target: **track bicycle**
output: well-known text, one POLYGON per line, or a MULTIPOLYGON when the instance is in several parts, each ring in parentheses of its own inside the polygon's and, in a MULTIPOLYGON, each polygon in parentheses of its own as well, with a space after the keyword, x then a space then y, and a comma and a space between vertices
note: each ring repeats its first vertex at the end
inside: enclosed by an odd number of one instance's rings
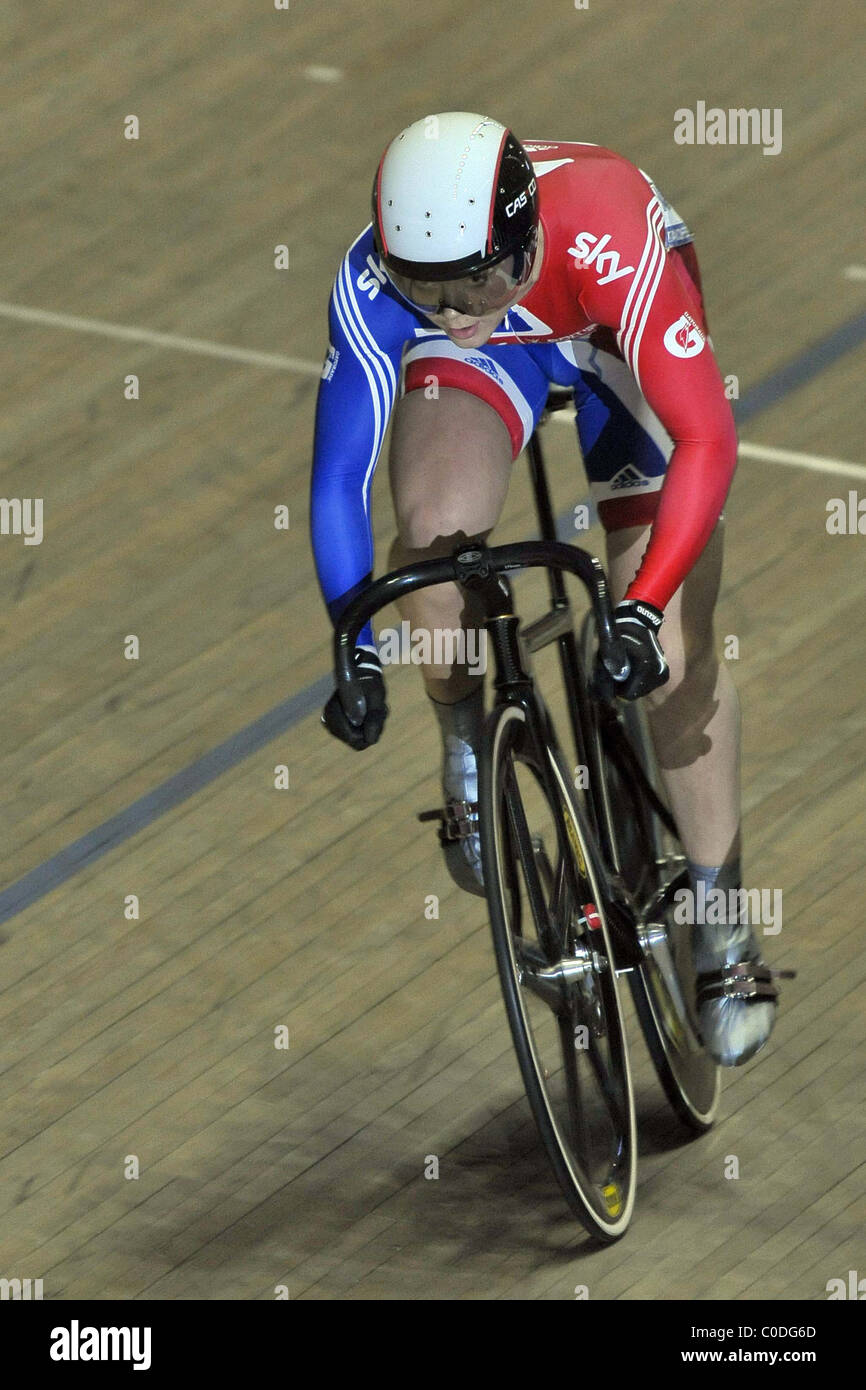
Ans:
MULTIPOLYGON (((576 546, 558 541, 537 430, 527 448, 541 539, 493 547, 470 539, 446 557, 425 561, 384 575, 352 600, 335 628, 334 645, 336 680, 346 713, 362 716, 363 701, 352 660, 359 631, 380 609, 404 595, 437 583, 454 582, 477 594, 494 659, 494 704, 486 720, 479 760, 478 833, 495 956, 511 1033, 529 1103, 546 1152, 572 1212, 596 1240, 607 1243, 624 1235, 632 1215, 636 1191, 637 1143, 634 1091, 621 1000, 621 980, 627 976, 642 1029, 661 1085, 679 1120, 694 1133, 712 1125, 719 1097, 719 1069, 703 1044, 697 1020, 688 926, 675 921, 676 892, 690 883, 675 821, 663 797, 643 711, 638 703, 596 697, 587 679, 597 655, 614 680, 626 677, 629 664, 615 626, 605 573, 598 559, 576 546), (532 655, 554 642, 558 648, 574 757, 567 755, 532 669, 532 655), (533 622, 522 623, 508 576, 536 566, 546 570, 551 608, 533 622), (564 575, 579 579, 591 603, 578 636, 564 575)), ((545 413, 563 407, 571 393, 553 389, 545 413)), ((442 817, 441 838, 457 833, 442 817)))

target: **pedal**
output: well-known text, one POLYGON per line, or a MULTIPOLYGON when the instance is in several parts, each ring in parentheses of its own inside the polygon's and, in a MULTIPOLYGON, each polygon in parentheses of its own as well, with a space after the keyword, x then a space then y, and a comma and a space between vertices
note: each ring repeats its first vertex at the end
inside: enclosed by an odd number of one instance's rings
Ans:
POLYGON ((439 839, 442 844, 449 844, 478 834, 478 803, 452 800, 445 807, 418 813, 417 818, 421 822, 439 821, 439 839))
POLYGON ((425 811, 417 814, 417 819, 421 822, 438 822, 437 837, 441 847, 449 843, 446 836, 445 829, 445 817, 442 808, 425 811))

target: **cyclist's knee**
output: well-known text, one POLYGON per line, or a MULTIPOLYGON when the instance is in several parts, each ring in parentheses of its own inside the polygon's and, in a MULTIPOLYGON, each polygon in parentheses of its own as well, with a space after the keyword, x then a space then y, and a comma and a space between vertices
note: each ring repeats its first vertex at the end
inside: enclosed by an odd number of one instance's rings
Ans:
POLYGON ((397 518, 399 544, 414 558, 434 558, 452 553, 457 546, 469 539, 485 539, 492 525, 473 527, 471 517, 459 506, 459 499, 443 507, 443 499, 431 497, 420 501, 397 518))
POLYGON ((501 419, 487 403, 460 390, 444 390, 438 402, 425 401, 419 391, 411 391, 400 403, 392 436, 390 469, 392 490, 400 540, 408 549, 433 555, 449 552, 465 538, 488 534, 497 521, 505 501, 511 470, 511 453, 508 433, 501 419))

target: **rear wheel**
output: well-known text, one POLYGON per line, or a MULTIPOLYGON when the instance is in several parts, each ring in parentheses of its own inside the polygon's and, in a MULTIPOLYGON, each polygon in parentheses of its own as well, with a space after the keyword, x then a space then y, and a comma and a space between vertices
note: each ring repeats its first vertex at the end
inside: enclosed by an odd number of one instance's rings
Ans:
MULTIPOLYGON (((714 1122, 720 1089, 720 1070, 701 1039, 695 1004, 695 977, 688 924, 676 922, 674 894, 681 888, 690 888, 685 853, 664 798, 644 709, 640 702, 620 701, 615 720, 601 725, 598 732, 604 756, 607 806, 623 879, 636 902, 642 922, 638 932, 644 962, 628 976, 644 1037, 663 1090, 679 1119, 694 1132, 705 1132, 714 1122), (629 749, 662 806, 655 805, 629 761, 629 749)), ((592 634, 591 617, 583 630, 584 660, 591 660, 592 634)))
POLYGON ((488 720, 479 768, 479 803, 482 859, 496 958, 510 1027, 530 1105, 549 1158, 572 1211, 595 1238, 608 1242, 624 1234, 633 1210, 636 1176, 636 1129, 633 1092, 612 950, 596 869, 595 849, 557 749, 547 748, 549 779, 528 750, 526 713, 511 705, 495 708, 488 720))

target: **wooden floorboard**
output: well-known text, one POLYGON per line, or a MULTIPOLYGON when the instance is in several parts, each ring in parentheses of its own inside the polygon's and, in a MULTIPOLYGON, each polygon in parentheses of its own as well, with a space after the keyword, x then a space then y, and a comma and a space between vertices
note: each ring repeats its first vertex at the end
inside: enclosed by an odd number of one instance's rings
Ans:
MULTIPOLYGON (((862 481, 743 457, 728 501, 726 567, 715 636, 740 641, 731 667, 743 705, 744 854, 747 882, 783 890, 782 930, 764 941, 771 963, 793 969, 771 1043, 755 1062, 725 1075, 716 1127, 691 1140, 672 1117, 627 1004, 641 1130, 635 1222, 622 1242, 598 1251, 570 1217, 535 1138, 498 990, 484 903, 451 884, 432 829, 415 816, 438 802, 438 738, 414 669, 388 672, 390 720, 378 746, 358 757, 324 734, 315 711, 10 918, 0 932, 0 1276, 42 1277, 49 1299, 268 1300, 285 1284, 292 1300, 573 1300, 580 1285, 596 1300, 814 1300, 863 1261, 866 1178, 863 914, 866 740, 863 537, 827 534, 826 504, 862 481), (289 790, 274 788, 276 765, 289 767, 289 790)), ((313 419, 329 288, 343 252, 368 219, 370 177, 386 141, 411 118, 472 100, 528 137, 589 140, 619 149, 648 171, 696 230, 716 354, 744 400, 772 371, 811 353, 814 376, 740 427, 744 441, 864 465, 863 346, 823 369, 816 344, 866 309, 866 287, 842 273, 862 261, 862 17, 857 6, 751 5, 514 5, 376 0, 362 24, 346 1, 279 12, 235 1, 74 6, 51 0, 0 14, 6 64, 0 337, 0 489, 46 500, 43 544, 3 535, 0 574, 0 888, 14 884, 329 671, 330 643, 306 532, 313 419), (783 149, 677 146, 672 112, 696 102, 783 109, 783 149), (260 366, 8 316, 5 304, 299 359, 313 371, 260 366), (140 140, 122 139, 127 114, 140 117, 140 140), (140 400, 123 399, 127 374, 139 375, 140 400), (126 634, 139 636, 140 659, 124 660, 126 634), (274 247, 285 243, 290 270, 274 270, 274 247), (273 528, 278 505, 290 506, 289 531, 273 528), (337 68, 337 81, 314 81, 310 67, 337 68)), ((558 514, 587 495, 572 426, 550 423, 544 436, 558 514)), ((519 461, 495 541, 519 540, 535 529, 527 471, 519 461)), ((377 571, 383 572, 394 525, 384 464, 372 489, 377 571)), ((543 581, 531 573, 516 580, 520 606, 541 611, 543 581)), ((576 539, 603 554, 599 527, 576 539)))

